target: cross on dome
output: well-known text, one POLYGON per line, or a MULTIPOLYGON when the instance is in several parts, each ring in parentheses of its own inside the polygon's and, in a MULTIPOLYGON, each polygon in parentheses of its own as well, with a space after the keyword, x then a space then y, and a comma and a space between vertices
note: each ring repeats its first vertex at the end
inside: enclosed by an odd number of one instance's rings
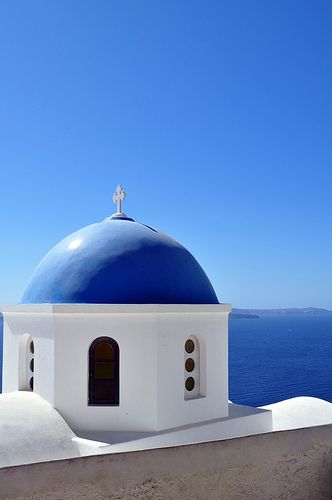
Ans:
POLYGON ((122 202, 125 198, 126 197, 126 193, 123 190, 121 185, 118 185, 116 189, 116 191, 113 196, 113 203, 116 203, 117 207, 117 212, 115 213, 122 214, 122 209, 121 211, 122 206, 122 202))
POLYGON ((130 220, 134 220, 128 217, 127 216, 127 215, 122 212, 122 203, 126 197, 126 193, 123 190, 121 185, 119 184, 116 189, 112 199, 117 208, 116 211, 109 219, 121 219, 130 220))

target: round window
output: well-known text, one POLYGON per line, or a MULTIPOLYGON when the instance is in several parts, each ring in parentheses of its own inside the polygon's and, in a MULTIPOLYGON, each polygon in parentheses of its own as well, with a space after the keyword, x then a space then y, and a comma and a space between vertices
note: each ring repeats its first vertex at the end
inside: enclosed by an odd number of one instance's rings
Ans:
POLYGON ((189 354, 193 352, 195 348, 195 345, 193 341, 194 340, 188 339, 185 344, 185 351, 189 354))
POLYGON ((188 358, 185 363, 185 368, 187 372, 191 372, 193 371, 195 367, 195 363, 193 359, 192 358, 188 358))
POLYGON ((195 382, 193 377, 188 377, 185 382, 185 386, 187 391, 191 391, 193 390, 195 386, 195 382))

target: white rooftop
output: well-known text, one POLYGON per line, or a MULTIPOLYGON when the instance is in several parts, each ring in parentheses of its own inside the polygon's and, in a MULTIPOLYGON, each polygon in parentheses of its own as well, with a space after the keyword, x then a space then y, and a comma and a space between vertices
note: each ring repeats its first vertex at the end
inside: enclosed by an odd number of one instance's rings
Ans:
POLYGON ((47 402, 35 393, 20 391, 0 395, 0 467, 107 453, 115 453, 182 445, 206 441, 220 440, 261 433, 262 421, 266 420, 267 409, 272 411, 273 431, 277 431, 332 423, 332 403, 315 398, 301 397, 280 402, 261 408, 252 408, 230 403, 229 407, 230 413, 229 417, 154 433, 135 433, 103 432, 83 434, 76 436, 56 410, 47 402))

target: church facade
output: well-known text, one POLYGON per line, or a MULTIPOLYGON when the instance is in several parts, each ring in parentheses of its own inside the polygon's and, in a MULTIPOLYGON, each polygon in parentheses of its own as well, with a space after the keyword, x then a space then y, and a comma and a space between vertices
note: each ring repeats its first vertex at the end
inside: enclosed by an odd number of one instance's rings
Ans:
POLYGON ((3 307, 4 325, 3 356, 3 392, 18 391, 34 391, 54 406, 74 431, 156 431, 228 417, 228 317, 231 307, 227 304, 220 304, 206 274, 191 253, 172 238, 149 226, 137 223, 122 212, 121 204, 125 195, 120 185, 114 196, 118 212, 103 221, 86 227, 70 235, 53 248, 40 263, 25 291, 20 305, 3 307))

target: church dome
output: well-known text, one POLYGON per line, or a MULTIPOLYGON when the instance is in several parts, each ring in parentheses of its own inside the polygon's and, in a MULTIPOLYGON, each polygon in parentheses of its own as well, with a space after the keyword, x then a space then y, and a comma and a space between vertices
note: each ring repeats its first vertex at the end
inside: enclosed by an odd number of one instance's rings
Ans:
POLYGON ((128 218, 123 213, 118 213, 104 221, 87 226, 71 234, 58 243, 43 259, 37 267, 23 295, 21 303, 89 303, 112 304, 217 304, 218 300, 209 279, 199 264, 189 251, 172 238, 157 230, 128 218))

